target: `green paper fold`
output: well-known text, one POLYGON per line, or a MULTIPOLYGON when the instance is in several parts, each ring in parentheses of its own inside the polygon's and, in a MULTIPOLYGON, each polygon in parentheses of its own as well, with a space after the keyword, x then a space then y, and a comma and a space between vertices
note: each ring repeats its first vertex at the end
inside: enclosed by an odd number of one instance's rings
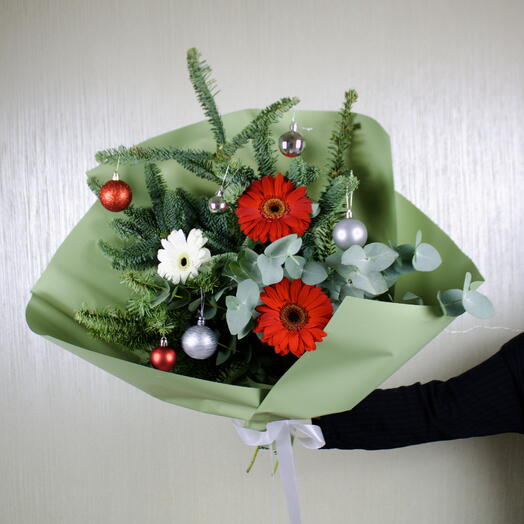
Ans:
MULTIPOLYGON (((439 289, 461 288, 466 271, 472 272, 473 281, 483 281, 476 267, 440 228, 408 201, 394 191, 389 138, 380 125, 369 117, 356 115, 360 128, 355 133, 350 165, 362 182, 354 200, 354 216, 364 221, 368 228, 370 241, 413 243, 418 229, 422 231, 424 240, 438 248, 443 260, 441 267, 430 273, 413 273, 401 276, 395 288, 395 300, 399 301, 407 290, 424 298, 425 306, 383 302, 347 297, 326 328, 327 336, 317 349, 302 356, 273 387, 246 387, 224 384, 167 373, 137 364, 131 354, 116 346, 93 339, 73 318, 74 312, 84 304, 97 308, 110 304, 124 306, 129 295, 127 289, 120 284, 120 277, 97 247, 98 240, 115 238, 109 224, 112 217, 97 201, 61 245, 33 290, 26 314, 30 329, 56 344, 159 399, 195 410, 245 420, 249 427, 261 429, 270 421, 280 419, 302 419, 350 409, 393 373, 447 326, 454 319, 442 316, 435 297, 439 289)), ((328 141, 338 113, 323 111, 297 111, 297 118, 302 125, 315 128, 306 136, 307 146, 303 154, 305 160, 319 166, 326 166, 328 141)), ((174 146, 213 150, 214 146, 207 122, 201 122, 156 137, 140 144, 146 146, 174 146)), ((158 163, 169 187, 179 186, 196 194, 212 194, 217 185, 198 178, 172 161, 158 163)), ((143 177, 143 164, 121 167, 120 174, 133 188, 133 200, 138 205, 149 205, 143 177)), ((230 136, 251 121, 258 110, 245 110, 223 116, 226 130, 230 136)), ((112 174, 112 166, 100 166, 88 173, 108 181, 112 174)), ((251 165, 255 165, 250 147, 238 152, 238 158, 251 165)), ((286 122, 272 126, 275 138, 285 131, 286 122)), ((277 169, 285 172, 291 160, 281 157, 277 169)), ((310 188, 310 194, 315 198, 320 188, 310 188)))

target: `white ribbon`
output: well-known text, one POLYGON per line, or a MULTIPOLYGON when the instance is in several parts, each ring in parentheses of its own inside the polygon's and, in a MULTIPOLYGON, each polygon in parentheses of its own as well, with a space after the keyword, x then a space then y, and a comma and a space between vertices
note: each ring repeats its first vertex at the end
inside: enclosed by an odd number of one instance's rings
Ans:
POLYGON ((243 427, 241 420, 233 419, 234 426, 239 436, 244 443, 251 446, 267 446, 275 443, 278 457, 280 474, 287 503, 290 524, 302 524, 300 510, 292 446, 291 441, 291 435, 295 436, 295 440, 308 449, 318 449, 324 445, 325 441, 320 427, 312 424, 305 424, 297 420, 281 420, 268 423, 266 431, 259 431, 243 427))

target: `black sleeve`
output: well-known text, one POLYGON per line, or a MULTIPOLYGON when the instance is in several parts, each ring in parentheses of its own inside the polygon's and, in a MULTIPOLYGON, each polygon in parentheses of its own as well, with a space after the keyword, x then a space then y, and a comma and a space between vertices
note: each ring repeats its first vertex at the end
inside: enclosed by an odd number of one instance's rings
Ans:
POLYGON ((459 376, 444 381, 433 381, 426 384, 417 383, 410 386, 374 391, 350 411, 325 416, 314 420, 322 429, 326 442, 325 448, 378 450, 394 448, 435 441, 491 435, 511 432, 524 433, 524 333, 507 342, 494 356, 459 376))

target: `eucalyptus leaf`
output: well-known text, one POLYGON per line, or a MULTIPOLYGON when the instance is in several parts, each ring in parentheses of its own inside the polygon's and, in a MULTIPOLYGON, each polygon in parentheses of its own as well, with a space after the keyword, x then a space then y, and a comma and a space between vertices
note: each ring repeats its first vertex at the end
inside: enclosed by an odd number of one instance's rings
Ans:
POLYGON ((204 311, 204 318, 207 320, 213 319, 216 315, 218 310, 216 306, 214 305, 210 305, 212 306, 207 306, 204 311))
POLYGON ((229 264, 229 270, 230 270, 232 274, 234 279, 238 282, 246 278, 248 278, 248 276, 241 267, 238 261, 231 261, 229 264))
POLYGON ((325 263, 330 267, 337 268, 335 267, 343 263, 342 262, 341 260, 343 252, 342 251, 338 251, 330 255, 325 259, 325 263))
POLYGON ((394 270, 398 275, 403 274, 411 273, 415 271, 412 262, 415 251, 414 246, 408 244, 404 244, 394 248, 399 255, 392 266, 385 271, 394 270))
POLYGON ((287 256, 295 255, 300 249, 302 244, 302 239, 295 234, 290 234, 279 239, 273 242, 265 248, 264 253, 266 256, 276 258, 280 257, 284 257, 282 264, 287 256))
POLYGON ((353 265, 362 270, 367 266, 368 260, 366 254, 364 250, 361 246, 357 245, 353 245, 342 253, 341 263, 345 265, 353 265))
POLYGON ((291 279, 297 279, 301 277, 302 273, 306 260, 304 257, 298 256, 291 256, 286 259, 284 266, 291 279))
POLYGON ((253 309, 258 303, 260 294, 258 284, 252 280, 248 279, 239 283, 237 290, 236 296, 242 305, 246 305, 249 309, 253 309))
POLYGON ((464 291, 462 301, 464 309, 470 314, 478 318, 485 319, 492 317, 494 314, 494 307, 488 297, 476 291, 464 291))
POLYGON ((243 329, 251 319, 251 311, 248 307, 244 305, 240 305, 237 310, 228 309, 226 313, 226 319, 230 333, 234 335, 238 335, 243 329))
POLYGON ((341 289, 339 297, 341 301, 347 296, 349 296, 357 298, 364 298, 364 291, 355 287, 356 286, 349 284, 345 284, 341 289))
POLYGON ((463 286, 463 290, 464 292, 468 292, 470 290, 471 284, 472 276, 470 272, 468 272, 465 274, 465 278, 463 286))
POLYGON ((222 297, 224 293, 230 289, 229 286, 227 286, 220 289, 213 295, 215 300, 218 301, 222 297))
POLYGON ((350 265, 344 265, 341 261, 342 253, 336 253, 329 256, 326 260, 327 265, 333 268, 337 273, 341 277, 345 280, 347 280, 352 272, 358 269, 356 266, 350 265), (338 258, 339 262, 337 264, 336 261, 338 258))
POLYGON ((200 298, 198 298, 189 303, 188 308, 188 310, 192 312, 196 311, 199 306, 201 301, 200 298))
POLYGON ((402 298, 403 300, 407 301, 414 300, 417 305, 423 305, 423 299, 417 295, 413 293, 408 291, 409 292, 406 292, 402 298))
POLYGON ((257 282, 261 282, 262 278, 260 270, 257 263, 258 254, 254 251, 248 248, 244 248, 239 254, 238 261, 240 268, 243 272, 245 276, 257 282))
POLYGON ((282 262, 275 258, 271 258, 263 254, 259 254, 257 260, 257 265, 260 270, 263 284, 266 285, 271 285, 277 283, 281 281, 283 277, 283 270, 281 266, 282 262))
POLYGON ((397 263, 396 263, 382 272, 382 273, 386 281, 386 283, 388 287, 388 289, 395 285, 399 277, 402 273, 397 267, 397 263))
POLYGON ((412 262, 414 268, 418 271, 427 272, 432 271, 441 265, 442 260, 440 254, 434 247, 426 243, 420 243, 415 249, 415 251, 412 262))
POLYGON ((235 296, 234 296, 228 295, 230 296, 226 296, 225 302, 228 310, 237 310, 240 308, 241 304, 240 300, 235 296))
POLYGON ((333 301, 338 302, 339 300, 341 290, 343 286, 347 284, 347 280, 336 273, 332 273, 322 284, 322 289, 324 289, 333 301))
POLYGON ((311 218, 315 218, 320 212, 320 205, 317 203, 312 203, 312 209, 311 218))
POLYGON ((363 249, 368 260, 368 269, 374 271, 383 271, 392 265, 399 255, 397 252, 383 243, 375 242, 366 245, 363 249))
POLYGON ((228 348, 220 348, 216 355, 216 359, 215 363, 218 367, 219 366, 224 363, 231 357, 232 353, 230 349, 228 348))
POLYGON ((365 273, 358 271, 353 271, 349 277, 353 286, 375 296, 385 293, 388 289, 386 281, 382 274, 380 272, 372 271, 365 273))
POLYGON ((328 273, 325 268, 323 264, 312 260, 309 260, 304 266, 302 274, 302 281, 307 284, 312 285, 316 285, 326 280, 328 273))
POLYGON ((238 338, 239 340, 247 336, 253 330, 255 326, 255 322, 253 318, 251 318, 246 324, 243 328, 238 334, 238 338))
POLYGON ((151 300, 150 305, 154 308, 168 299, 171 293, 171 289, 169 284, 167 281, 163 281, 162 288, 158 294, 151 300))
POLYGON ((463 297, 463 291, 459 289, 451 289, 444 291, 439 291, 437 295, 437 299, 440 305, 442 310, 445 315, 455 317, 459 316, 465 312, 462 301, 463 297))

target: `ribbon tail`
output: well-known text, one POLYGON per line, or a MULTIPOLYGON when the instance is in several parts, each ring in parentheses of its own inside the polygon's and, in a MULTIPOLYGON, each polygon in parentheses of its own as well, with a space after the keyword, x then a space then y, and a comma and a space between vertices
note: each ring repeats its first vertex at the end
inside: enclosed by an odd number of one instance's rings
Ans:
POLYGON ((279 469, 285 495, 290 524, 302 524, 297 486, 293 453, 291 441, 290 427, 287 423, 279 433, 275 441, 277 450, 277 454, 279 461, 279 469))

